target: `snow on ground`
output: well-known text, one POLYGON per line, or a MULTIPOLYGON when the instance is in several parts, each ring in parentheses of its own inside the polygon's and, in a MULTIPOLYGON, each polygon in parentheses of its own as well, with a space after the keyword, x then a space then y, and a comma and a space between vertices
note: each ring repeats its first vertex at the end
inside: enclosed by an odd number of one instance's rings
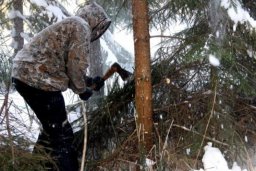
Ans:
POLYGON ((242 170, 240 166, 239 167, 235 161, 231 169, 228 168, 228 164, 223 155, 219 149, 215 147, 212 147, 212 143, 210 142, 205 146, 204 149, 205 152, 203 157, 202 160, 204 168, 205 169, 193 170, 196 171, 247 171, 246 169, 242 170))

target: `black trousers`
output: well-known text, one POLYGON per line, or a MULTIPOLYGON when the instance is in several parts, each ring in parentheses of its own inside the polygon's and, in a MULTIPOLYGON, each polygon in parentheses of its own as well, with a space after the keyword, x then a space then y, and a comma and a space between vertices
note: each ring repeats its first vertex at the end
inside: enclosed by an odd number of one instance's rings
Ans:
POLYGON ((77 154, 72 145, 74 138, 73 132, 70 124, 67 119, 67 114, 65 108, 65 104, 64 99, 60 91, 56 92, 50 92, 34 88, 14 78, 13 79, 13 83, 16 89, 35 113, 42 125, 43 129, 39 136, 34 149, 36 153, 40 146, 44 148, 45 152, 49 153, 56 163, 57 168, 52 165, 51 164, 49 170, 72 171, 78 171, 78 165, 77 154))

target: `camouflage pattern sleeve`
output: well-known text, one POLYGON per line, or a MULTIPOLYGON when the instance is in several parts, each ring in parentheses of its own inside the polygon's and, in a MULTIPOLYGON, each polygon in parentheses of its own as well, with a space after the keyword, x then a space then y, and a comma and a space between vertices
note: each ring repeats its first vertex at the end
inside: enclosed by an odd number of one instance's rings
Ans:
POLYGON ((86 76, 86 72, 89 62, 89 58, 90 34, 90 30, 87 30, 85 26, 84 28, 83 25, 76 25, 74 32, 73 32, 67 57, 66 68, 67 75, 69 78, 69 88, 71 88, 75 93, 79 94, 84 92, 86 88, 85 78, 86 76))

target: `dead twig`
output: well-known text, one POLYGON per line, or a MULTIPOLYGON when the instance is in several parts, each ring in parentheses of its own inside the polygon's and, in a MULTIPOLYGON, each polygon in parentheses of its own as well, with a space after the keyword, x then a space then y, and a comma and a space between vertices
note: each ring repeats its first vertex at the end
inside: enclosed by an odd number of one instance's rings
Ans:
POLYGON ((83 171, 84 170, 85 160, 86 155, 87 141, 87 124, 86 109, 85 104, 82 100, 81 104, 82 108, 82 113, 84 121, 84 138, 83 147, 83 151, 81 165, 80 171, 83 171))
POLYGON ((4 97, 4 100, 0 110, 0 117, 2 113, 4 109, 4 108, 7 104, 8 103, 9 93, 6 93, 4 97))
POLYGON ((195 134, 203 137, 203 138, 208 140, 219 144, 225 146, 229 146, 229 144, 225 143, 209 137, 204 134, 205 135, 203 135, 196 131, 190 129, 183 126, 178 125, 176 124, 171 125, 174 127, 180 128, 186 131, 191 132, 195 134))

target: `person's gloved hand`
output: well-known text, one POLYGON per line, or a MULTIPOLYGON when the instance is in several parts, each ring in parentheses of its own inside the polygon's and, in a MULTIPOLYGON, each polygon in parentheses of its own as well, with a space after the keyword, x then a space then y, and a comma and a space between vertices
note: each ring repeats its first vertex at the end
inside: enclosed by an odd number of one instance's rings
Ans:
POLYGON ((89 99, 91 97, 93 93, 90 89, 86 89, 86 91, 80 94, 79 95, 80 99, 81 99, 85 101, 89 99))
POLYGON ((93 88, 92 86, 93 90, 98 91, 104 86, 104 81, 102 77, 98 76, 97 76, 92 79, 93 88))
POLYGON ((91 87, 93 83, 93 78, 91 77, 87 77, 87 75, 85 78, 85 82, 87 87, 91 87))

